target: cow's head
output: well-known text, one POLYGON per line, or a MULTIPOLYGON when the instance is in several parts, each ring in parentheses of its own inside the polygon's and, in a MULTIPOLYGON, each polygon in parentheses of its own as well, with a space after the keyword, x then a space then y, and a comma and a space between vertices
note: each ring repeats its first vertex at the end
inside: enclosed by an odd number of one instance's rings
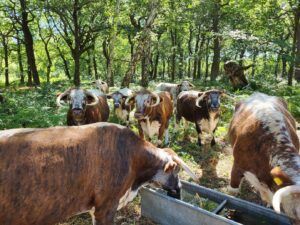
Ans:
POLYGON ((195 181, 199 181, 199 179, 184 162, 182 159, 180 159, 174 151, 170 149, 166 148, 167 149, 160 149, 163 150, 165 154, 160 154, 164 156, 162 168, 156 173, 156 174, 152 179, 152 183, 153 181, 156 186, 159 186, 166 190, 168 195, 172 197, 174 197, 180 199, 180 195, 181 185, 180 180, 178 174, 180 170, 180 167, 184 169, 195 181))
POLYGON ((73 88, 67 90, 63 93, 58 96, 56 100, 58 106, 63 106, 60 101, 68 102, 73 120, 74 120, 77 125, 80 125, 84 123, 84 118, 87 105, 88 106, 93 106, 98 104, 99 100, 97 96, 93 93, 89 91, 83 89, 77 88, 73 88))
POLYGON ((299 222, 300 220, 300 186, 299 184, 295 185, 287 174, 280 169, 280 167, 274 167, 276 168, 272 169, 271 174, 272 175, 275 182, 279 187, 283 187, 276 192, 275 193, 272 200, 272 204, 275 211, 279 213, 283 211, 286 215, 295 220, 299 222))
POLYGON ((127 99, 125 103, 127 105, 135 104, 136 106, 136 111, 134 115, 134 116, 137 120, 141 120, 146 118, 153 107, 159 105, 162 100, 159 96, 159 95, 155 93, 145 89, 135 93, 129 97, 127 99))
POLYGON ((203 105, 207 105, 209 111, 218 111, 220 106, 220 98, 224 93, 223 91, 217 90, 210 90, 205 92, 201 92, 198 94, 198 98, 196 100, 196 106, 201 108, 203 105), (207 104, 202 104, 205 103, 207 104))
POLYGON ((187 91, 192 90, 190 89, 194 87, 194 86, 191 82, 187 81, 182 81, 181 83, 177 85, 178 94, 179 93, 183 91, 187 91))
POLYGON ((107 97, 108 99, 112 99, 114 103, 114 108, 116 109, 120 108, 123 103, 125 103, 125 102, 128 97, 128 96, 132 95, 132 91, 131 90, 127 88, 123 88, 118 91, 111 93, 113 94, 108 94, 107 97))
POLYGON ((108 93, 109 89, 108 84, 105 82, 99 79, 97 80, 92 82, 92 84, 94 84, 98 89, 104 93, 108 93))

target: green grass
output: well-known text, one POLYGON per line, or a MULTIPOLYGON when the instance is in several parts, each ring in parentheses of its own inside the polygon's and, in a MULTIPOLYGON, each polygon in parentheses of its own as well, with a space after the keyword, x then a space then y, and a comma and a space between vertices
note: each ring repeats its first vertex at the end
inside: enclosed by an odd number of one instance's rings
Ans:
MULTIPOLYGON (((178 129, 174 129, 174 118, 171 119, 170 130, 170 147, 179 154, 198 175, 202 176, 199 184, 226 192, 226 186, 228 185, 231 166, 233 161, 231 150, 226 138, 228 126, 234 110, 234 100, 223 98, 221 105, 221 116, 217 130, 215 134, 217 141, 217 145, 212 148, 208 145, 204 145, 201 149, 197 144, 197 137, 195 127, 190 123, 186 131, 183 126, 179 126, 178 129)), ((62 92, 71 86, 68 82, 58 81, 52 84, 42 85, 39 89, 14 86, 4 91, 5 102, 0 105, 0 130, 13 128, 28 127, 36 128, 66 125, 66 115, 68 107, 58 109, 55 102, 57 94, 62 92)), ((234 92, 227 82, 196 82, 196 89, 201 91, 213 88, 219 88, 224 90, 228 93, 235 95, 237 100, 245 98, 255 92, 263 92, 272 95, 280 96, 287 100, 292 115, 299 121, 300 117, 300 86, 289 87, 285 84, 261 80, 261 81, 252 82, 250 88, 234 92)), ((137 199, 117 215, 117 220, 116 224, 153 224, 144 218, 140 218, 139 199, 137 199)), ((253 193, 250 187, 245 184, 239 197, 259 203, 261 203, 259 196, 253 193)), ((90 224, 89 216, 85 215, 84 216, 76 217, 62 224, 64 225, 85 225, 90 224)), ((212 209, 216 206, 207 200, 194 198, 191 201, 206 209, 212 209)), ((114 116, 111 109, 110 122, 119 123, 118 119, 114 116)), ((132 118, 131 126, 132 130, 137 133, 138 131, 135 122, 132 118)), ((89 81, 85 81, 85 88, 94 88, 88 84, 89 81)), ((185 179, 190 179, 184 172, 180 175, 185 179)), ((138 91, 139 87, 133 85, 132 88, 138 91)), ((111 92, 118 87, 112 87, 111 92)), ((152 83, 152 89, 156 83, 152 83)), ((108 102, 112 107, 112 101, 108 102)))

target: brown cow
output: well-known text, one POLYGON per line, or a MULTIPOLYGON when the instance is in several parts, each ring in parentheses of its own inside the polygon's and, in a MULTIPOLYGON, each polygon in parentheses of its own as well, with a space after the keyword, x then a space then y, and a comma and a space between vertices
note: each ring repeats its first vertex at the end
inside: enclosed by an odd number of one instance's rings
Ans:
POLYGON ((231 174, 230 190, 238 192, 241 181, 243 177, 260 192, 262 200, 273 206, 276 211, 281 212, 281 207, 285 213, 292 218, 300 220, 300 169, 299 140, 296 133, 296 124, 294 119, 287 109, 287 105, 285 101, 277 97, 270 96, 259 93, 255 93, 247 99, 237 104, 234 115, 229 128, 229 137, 233 150, 234 162, 231 174))
POLYGON ((93 123, 98 122, 104 122, 108 120, 109 114, 109 107, 107 103, 106 95, 102 93, 97 90, 86 90, 79 88, 71 88, 60 94, 57 98, 57 105, 62 107, 60 101, 68 101, 70 106, 67 116, 67 125, 71 126, 76 125, 81 125, 93 123))
POLYGON ((244 71, 248 69, 254 65, 243 66, 245 67, 239 65, 237 62, 233 61, 229 61, 224 64, 224 70, 226 75, 228 76, 231 83, 234 89, 237 89, 245 87, 248 85, 248 82, 244 73, 244 71))
POLYGON ((127 98, 126 103, 128 105, 136 104, 136 111, 134 116, 138 121, 138 126, 140 137, 144 139, 144 133, 150 138, 152 138, 154 134, 158 134, 158 145, 161 145, 163 136, 165 133, 165 144, 169 143, 169 130, 168 132, 169 121, 172 115, 173 108, 170 94, 167 92, 159 92, 158 94, 145 89, 142 89, 131 96, 127 98))
POLYGON ((196 128, 198 135, 198 143, 201 147, 201 138, 202 130, 210 134, 212 134, 213 138, 212 137, 211 145, 215 145, 215 139, 213 135, 217 127, 220 111, 220 98, 224 93, 218 90, 208 90, 210 91, 203 92, 193 91, 189 91, 181 92, 178 97, 177 101, 176 120, 178 124, 183 116, 187 121, 195 123, 196 128))
POLYGON ((42 129, 13 129, 0 132, 0 178, 1 182, 0 189, 0 225, 41 225, 51 225, 59 222, 73 215, 88 211, 94 207, 95 225, 112 225, 115 212, 132 200, 141 186, 149 182, 157 183, 169 192, 169 194, 177 196, 181 186, 178 175, 180 165, 195 179, 197 178, 186 165, 173 151, 160 149, 148 142, 142 140, 129 129, 118 125, 107 123, 98 123, 83 126, 63 127, 57 127, 42 129))

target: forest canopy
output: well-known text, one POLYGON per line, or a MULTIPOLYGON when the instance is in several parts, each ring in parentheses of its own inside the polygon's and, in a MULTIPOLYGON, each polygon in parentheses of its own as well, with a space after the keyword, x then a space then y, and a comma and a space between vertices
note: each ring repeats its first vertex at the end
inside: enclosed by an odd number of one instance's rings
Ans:
POLYGON ((116 82, 123 86, 128 86, 131 81, 147 87, 150 80, 175 80, 185 78, 205 81, 209 80, 213 81, 224 78, 223 64, 229 60, 235 60, 241 65, 254 64, 247 74, 252 79, 285 81, 291 86, 294 80, 300 81, 300 30, 299 26, 300 4, 297 0, 192 0, 159 1, 135 0, 131 1, 65 0, 2 0, 0 4, 0 63, 1 83, 8 87, 12 83, 38 86, 42 82, 53 82, 59 80, 70 80, 72 84, 79 86, 82 80, 92 80, 100 78, 108 82, 111 87, 116 82))

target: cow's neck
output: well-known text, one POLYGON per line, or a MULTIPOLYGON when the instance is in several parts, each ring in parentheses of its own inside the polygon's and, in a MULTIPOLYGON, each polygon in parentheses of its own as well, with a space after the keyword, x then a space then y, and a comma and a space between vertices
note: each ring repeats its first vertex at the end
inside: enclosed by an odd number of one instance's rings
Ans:
POLYGON ((132 187, 133 191, 134 190, 138 188, 142 185, 151 180, 156 174, 159 170, 163 168, 164 162, 164 158, 166 153, 162 152, 150 143, 149 145, 148 142, 142 150, 135 154, 135 167, 136 175, 134 183, 132 187))

